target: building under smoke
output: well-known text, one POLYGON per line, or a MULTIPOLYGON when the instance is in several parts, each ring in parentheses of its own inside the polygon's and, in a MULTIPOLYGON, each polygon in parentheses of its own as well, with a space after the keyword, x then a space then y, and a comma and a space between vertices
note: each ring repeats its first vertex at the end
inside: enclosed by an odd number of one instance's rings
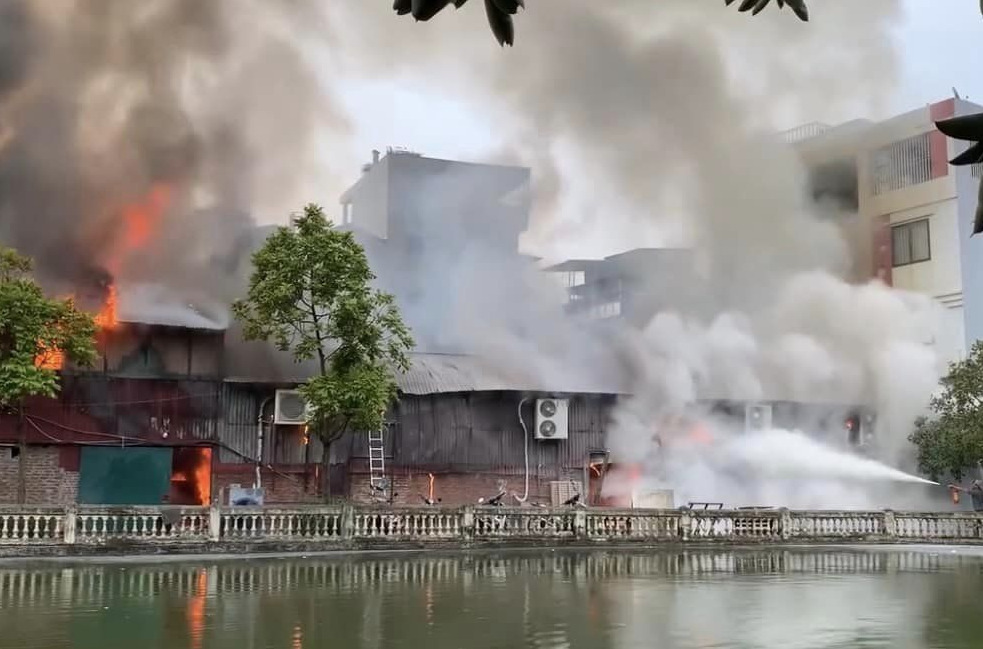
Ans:
POLYGON ((837 221, 850 249, 853 280, 876 279, 897 289, 925 294, 941 305, 938 333, 929 341, 944 361, 961 360, 974 341, 983 337, 983 305, 978 278, 983 277, 983 253, 969 240, 978 201, 977 185, 983 165, 953 167, 947 162, 964 146, 936 130, 934 121, 979 112, 983 106, 960 98, 950 98, 880 121, 856 120, 837 126, 810 126, 794 129, 785 135, 809 170, 810 187, 816 200, 840 213, 837 221))
MULTIPOLYGON (((352 230, 365 248, 380 287, 394 294, 421 351, 471 351, 469 334, 460 324, 465 312, 480 309, 485 287, 500 283, 522 295, 523 287, 519 274, 534 271, 531 259, 519 253, 519 240, 529 223, 529 168, 441 160, 398 149, 389 149, 384 156, 375 150, 372 162, 364 166, 362 176, 342 195, 340 227, 352 230)), ((520 308, 518 300, 511 308, 520 308)))
POLYGON ((642 327, 652 320, 656 313, 670 309, 690 311, 699 303, 695 298, 703 292, 696 269, 694 254, 688 249, 636 249, 599 259, 568 260, 546 268, 545 272, 555 275, 560 284, 566 289, 566 312, 572 316, 599 320, 618 318, 633 327, 642 327))

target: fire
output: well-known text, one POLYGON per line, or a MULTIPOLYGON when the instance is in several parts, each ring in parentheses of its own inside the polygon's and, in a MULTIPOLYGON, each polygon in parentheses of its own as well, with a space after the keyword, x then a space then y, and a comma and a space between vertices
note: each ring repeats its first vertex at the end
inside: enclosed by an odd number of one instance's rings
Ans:
POLYGON ((43 349, 36 358, 35 363, 36 367, 49 370, 59 370, 63 368, 64 362, 64 355, 62 351, 57 349, 43 349))
POLYGON ((195 490, 199 505, 205 506, 210 504, 211 498, 211 473, 210 469, 211 459, 211 449, 202 449, 200 460, 195 466, 193 471, 195 490))
POLYGON ((144 248, 150 240, 157 228, 171 202, 171 190, 169 186, 164 184, 156 184, 151 189, 149 193, 139 202, 126 206, 123 211, 124 228, 122 242, 126 252, 130 252, 144 248))
MULTIPOLYGON (((146 247, 159 225, 171 203, 172 197, 171 186, 157 182, 143 198, 132 204, 124 206, 122 210, 123 228, 119 235, 117 253, 106 262, 106 267, 113 275, 119 271, 122 255, 139 251, 146 247)), ((99 330, 113 330, 118 324, 117 314, 118 290, 114 282, 107 287, 104 301, 94 320, 99 330)), ((64 366, 64 353, 58 349, 49 349, 40 344, 39 352, 35 360, 35 365, 40 368, 52 370, 61 370, 64 366)))
POLYGON ((186 447, 175 450, 174 463, 171 476, 172 494, 171 502, 178 504, 191 504, 201 506, 209 505, 211 501, 211 467, 212 451, 208 448, 198 448, 186 447))
POLYGON ((95 323, 100 330, 107 330, 115 328, 117 321, 117 289, 115 284, 110 284, 107 289, 106 297, 102 307, 95 317, 95 323))

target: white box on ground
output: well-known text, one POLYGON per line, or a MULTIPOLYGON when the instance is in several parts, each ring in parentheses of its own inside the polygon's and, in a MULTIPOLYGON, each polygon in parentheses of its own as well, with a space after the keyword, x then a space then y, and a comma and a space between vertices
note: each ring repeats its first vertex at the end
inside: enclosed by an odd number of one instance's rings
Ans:
POLYGON ((641 509, 674 509, 674 494, 673 490, 664 489, 666 490, 655 490, 643 492, 637 492, 633 494, 632 503, 632 508, 641 509))

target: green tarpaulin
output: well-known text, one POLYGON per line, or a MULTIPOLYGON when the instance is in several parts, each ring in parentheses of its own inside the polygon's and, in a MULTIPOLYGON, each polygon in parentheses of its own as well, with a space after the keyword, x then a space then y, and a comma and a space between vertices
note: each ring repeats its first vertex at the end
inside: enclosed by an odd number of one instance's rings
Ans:
POLYGON ((172 461, 172 450, 168 448, 144 448, 86 447, 81 449, 78 502, 82 504, 121 505, 160 505, 169 491, 172 461))

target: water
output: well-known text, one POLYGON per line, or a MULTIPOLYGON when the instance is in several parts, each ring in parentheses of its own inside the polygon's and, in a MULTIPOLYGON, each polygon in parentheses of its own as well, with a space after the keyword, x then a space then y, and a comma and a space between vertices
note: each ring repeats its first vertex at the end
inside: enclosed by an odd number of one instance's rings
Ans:
POLYGON ((983 550, 922 549, 804 549, 578 553, 550 552, 449 555, 350 556, 342 558, 255 558, 147 563, 129 561, 77 564, 0 565, 0 648, 199 649, 318 648, 537 649, 748 649, 889 648, 978 649, 983 643, 983 550))
POLYGON ((772 429, 753 433, 737 438, 724 448, 724 453, 734 461, 744 463, 757 471, 770 475, 790 475, 800 477, 863 481, 893 481, 908 482, 939 486, 936 482, 903 472, 876 461, 829 447, 799 432, 772 429))

